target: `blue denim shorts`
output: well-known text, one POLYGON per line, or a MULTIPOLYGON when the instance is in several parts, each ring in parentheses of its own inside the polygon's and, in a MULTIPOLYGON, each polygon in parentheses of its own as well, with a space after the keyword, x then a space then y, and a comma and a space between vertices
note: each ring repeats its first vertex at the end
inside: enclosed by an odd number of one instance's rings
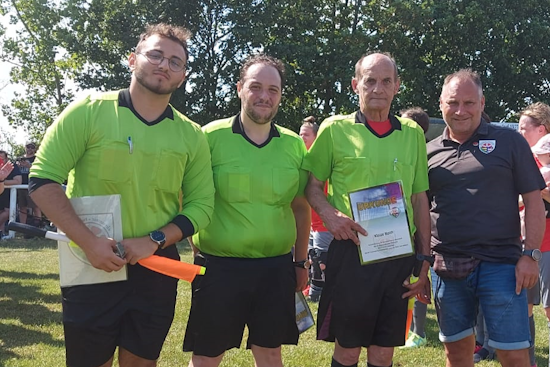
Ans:
POLYGON ((452 280, 440 278, 432 269, 432 283, 436 309, 440 328, 439 339, 445 343, 454 342, 474 334, 478 305, 482 308, 484 314, 489 336, 489 346, 503 350, 515 350, 528 348, 531 344, 531 339, 529 327, 526 291, 524 288, 518 296, 515 292, 516 281, 515 274, 515 265, 482 261, 468 277, 462 280, 452 280))

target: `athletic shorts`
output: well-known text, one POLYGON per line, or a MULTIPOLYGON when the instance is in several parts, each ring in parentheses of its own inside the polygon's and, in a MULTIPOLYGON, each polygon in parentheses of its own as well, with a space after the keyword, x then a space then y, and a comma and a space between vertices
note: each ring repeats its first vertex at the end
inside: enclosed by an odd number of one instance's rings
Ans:
POLYGON ((432 282, 435 303, 440 330, 439 338, 443 342, 447 343, 459 341, 473 334, 476 321, 478 304, 482 307, 488 334, 488 345, 496 349, 507 350, 516 350, 528 348, 531 343, 531 338, 528 319, 528 312, 526 291, 524 288, 518 296, 515 292, 516 283, 515 270, 516 265, 481 261, 474 271, 463 280, 451 280, 438 277, 436 273, 432 271, 432 282))
MULTIPOLYGON (((163 344, 172 322, 174 315, 178 280, 149 270, 138 265, 128 265, 128 281, 78 286, 62 288, 63 323, 64 325, 67 367, 96 367, 105 363, 110 359, 118 346, 144 359, 157 360, 163 344)), ((171 246, 166 249, 157 251, 155 254, 179 260, 179 255, 175 246, 171 246)))
POLYGON ((404 344, 405 339, 408 299, 403 299, 402 295, 408 290, 402 284, 411 274, 415 259, 411 256, 367 265, 361 265, 357 246, 350 240, 334 240, 329 247, 325 276, 325 284, 319 306, 317 328, 317 339, 333 342, 337 339, 339 344, 345 348, 368 347, 372 345, 384 347, 392 347, 404 344))
POLYGON ((207 270, 204 276, 195 278, 192 287, 192 303, 183 346, 185 352, 191 351, 196 355, 216 357, 232 348, 237 348, 241 345, 245 324, 248 328, 249 334, 247 342, 247 349, 252 345, 268 348, 277 348, 284 344, 297 344, 299 335, 296 323, 295 302, 296 275, 291 254, 268 258, 251 259, 247 258, 226 258, 209 255, 203 253, 195 257, 195 264, 205 265, 207 270))
POLYGON ((542 258, 539 262, 540 279, 541 295, 542 301, 542 305, 545 309, 550 307, 550 252, 542 252, 542 258))

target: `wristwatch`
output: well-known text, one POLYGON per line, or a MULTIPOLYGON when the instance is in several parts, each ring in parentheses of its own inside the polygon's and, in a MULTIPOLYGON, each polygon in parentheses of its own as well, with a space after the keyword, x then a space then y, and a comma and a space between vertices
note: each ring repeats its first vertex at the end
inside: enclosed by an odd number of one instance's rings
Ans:
POLYGON ((158 245, 158 249, 162 249, 164 245, 166 242, 166 238, 165 234, 162 231, 156 230, 149 233, 149 235, 150 239, 158 245))
POLYGON ((427 261, 431 267, 432 266, 433 266, 435 260, 433 256, 429 255, 417 254, 416 257, 417 260, 420 261, 427 261))
POLYGON ((309 261, 305 260, 300 260, 302 261, 297 261, 293 262, 293 265, 298 268, 303 268, 307 269, 309 264, 309 261))
POLYGON ((532 258, 533 260, 538 262, 542 257, 542 252, 538 249, 534 249, 530 250, 524 249, 522 253, 522 256, 528 256, 532 258))

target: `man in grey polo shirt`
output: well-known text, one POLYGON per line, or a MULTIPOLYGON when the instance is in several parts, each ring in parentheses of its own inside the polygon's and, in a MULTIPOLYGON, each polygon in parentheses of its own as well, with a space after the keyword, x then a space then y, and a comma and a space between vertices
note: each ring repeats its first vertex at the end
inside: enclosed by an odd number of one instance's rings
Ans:
POLYGON ((480 119, 485 103, 480 76, 470 70, 461 70, 445 78, 440 100, 440 108, 447 126, 441 136, 428 144, 428 165, 431 196, 432 248, 436 255, 433 278, 434 296, 440 329, 440 339, 445 345, 448 366, 473 366, 474 329, 477 302, 482 307, 489 332, 489 345, 497 349, 498 357, 503 366, 530 367, 527 349, 531 345, 525 288, 530 288, 536 283, 538 276, 539 247, 545 227, 543 207, 540 192, 545 186, 527 143, 517 132, 488 124, 480 119), (525 249, 522 253, 520 238, 520 224, 517 202, 520 193, 523 197, 526 209, 525 220, 525 249))

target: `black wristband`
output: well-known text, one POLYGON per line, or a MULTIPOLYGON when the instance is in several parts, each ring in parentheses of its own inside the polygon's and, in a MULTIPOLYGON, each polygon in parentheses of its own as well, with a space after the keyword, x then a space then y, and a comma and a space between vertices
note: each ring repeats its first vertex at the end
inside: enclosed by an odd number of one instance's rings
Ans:
POLYGON ((0 180, 0 183, 4 183, 6 181, 4 180, 0 180))
POLYGON ((305 266, 307 260, 303 260, 301 261, 297 261, 293 262, 293 265, 298 268, 307 268, 306 265, 305 266))

